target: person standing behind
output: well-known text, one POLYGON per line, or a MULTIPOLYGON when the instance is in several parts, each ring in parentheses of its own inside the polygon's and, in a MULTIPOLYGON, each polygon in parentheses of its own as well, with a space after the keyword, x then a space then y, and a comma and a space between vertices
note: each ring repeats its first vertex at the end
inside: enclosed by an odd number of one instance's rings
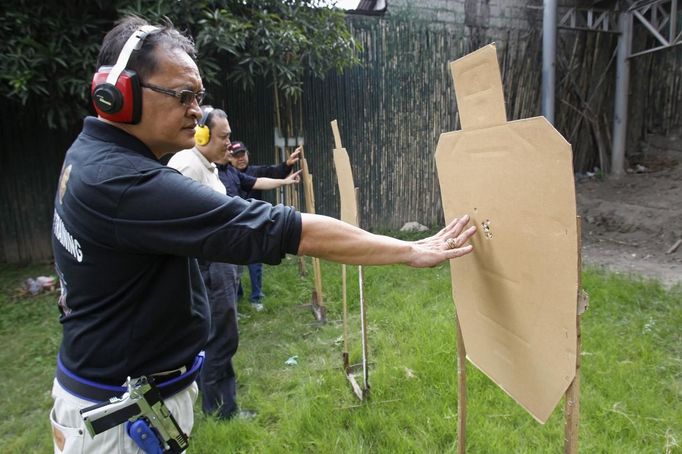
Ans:
POLYGON ((231 158, 236 154, 230 145, 228 152, 223 160, 216 162, 219 171, 218 174, 221 181, 224 185, 229 196, 238 197, 246 199, 248 194, 253 190, 259 191, 279 188, 286 185, 297 184, 300 180, 300 170, 290 174, 281 179, 265 177, 255 177, 239 171, 231 164, 231 158))
MULTIPOLYGON (((233 166, 233 158, 242 153, 245 148, 241 142, 233 142, 233 144, 239 144, 239 146, 230 145, 228 152, 223 160, 218 162, 219 176, 226 189, 228 195, 247 199, 248 194, 254 191, 259 191, 278 188, 282 186, 298 183, 300 179, 299 175, 300 171, 289 174, 280 179, 265 177, 255 177, 239 171, 233 166)), ((256 311, 260 311, 264 308, 260 300, 261 296, 256 301, 252 300, 252 306, 256 311)), ((240 282, 241 270, 240 268, 236 289, 237 293, 240 288, 240 282)))
MULTIPOLYGON (((300 155, 303 149, 300 146, 291 154, 287 160, 279 164, 271 165, 251 165, 249 152, 245 144, 240 141, 232 141, 230 147, 230 152, 227 156, 233 167, 242 172, 257 178, 264 177, 276 179, 284 179, 292 172, 295 165, 300 159, 300 155)), ((262 190, 253 188, 244 197, 262 200, 262 190)))
MULTIPOLYGON (((244 143, 239 141, 233 141, 230 148, 231 152, 228 156, 230 164, 239 171, 256 178, 263 177, 278 179, 286 178, 292 171, 294 166, 299 160, 299 156, 302 150, 299 146, 289 157, 286 161, 275 165, 250 165, 249 152, 244 143)), ((253 308, 258 311, 262 311, 264 308, 262 301, 265 295, 262 290, 262 275, 263 263, 253 263, 248 265, 249 274, 251 283, 251 291, 249 300, 253 308)), ((251 199, 262 200, 262 190, 252 189, 245 194, 244 198, 251 199)), ((240 279, 238 290, 238 298, 243 294, 242 285, 240 279)))
MULTIPOLYGON (((238 278, 238 265, 199 259, 198 264, 207 291, 211 320, 208 340, 204 348, 205 352, 204 364, 199 375, 199 389, 202 395, 202 410, 207 414, 213 414, 222 419, 229 419, 238 414, 236 398, 236 377, 232 359, 237 350, 239 342, 236 303, 236 285, 238 278)), ((223 160, 230 144, 231 131, 225 111, 209 106, 201 106, 202 116, 197 125, 195 135, 195 147, 181 151, 172 156, 167 165, 222 194, 226 194, 226 189, 218 177, 218 171, 214 162, 223 160)))

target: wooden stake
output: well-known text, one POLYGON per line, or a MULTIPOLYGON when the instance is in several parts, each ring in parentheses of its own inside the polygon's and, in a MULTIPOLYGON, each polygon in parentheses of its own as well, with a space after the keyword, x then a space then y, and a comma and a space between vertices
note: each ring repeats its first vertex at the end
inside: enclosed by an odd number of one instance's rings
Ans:
POLYGON ((458 404, 457 427, 457 454, 463 454, 466 452, 466 428, 467 406, 467 388, 466 353, 460 324, 457 315, 455 316, 457 335, 457 366, 458 388, 458 404))
POLYGON ((305 260, 303 256, 300 256, 298 261, 299 269, 299 274, 302 278, 303 277, 307 276, 307 272, 306 267, 305 260))
MULTIPOLYGON (((580 314, 576 314, 577 351, 576 364, 576 373, 574 379, 565 394, 565 439, 564 450, 565 454, 578 454, 579 430, 580 402, 580 379, 581 357, 580 359, 581 345, 580 314)), ((586 299, 586 295, 582 290, 579 299, 586 299)), ((580 302, 579 305, 587 303, 580 302)))
POLYGON ((326 322, 326 308, 324 304, 322 289, 321 271, 320 262, 320 258, 313 257, 312 260, 313 268, 314 286, 315 288, 314 293, 316 297, 313 302, 313 309, 317 319, 321 322, 326 322))
POLYGON ((348 373, 349 365, 348 338, 348 319, 347 296, 347 272, 346 265, 342 263, 342 295, 343 317, 343 367, 345 372, 348 373))
POLYGON ((586 310, 588 299, 587 294, 581 289, 581 270, 582 266, 581 253, 581 219, 578 215, 576 222, 577 222, 578 254, 578 287, 576 318, 576 371, 574 379, 565 394, 565 439, 564 450, 565 454, 578 454, 579 429, 580 403, 580 378, 581 356, 581 341, 580 318, 582 313, 586 310))
MULTIPOLYGON (((314 284, 315 289, 313 293, 314 297, 312 303, 313 307, 313 311, 318 321, 326 322, 326 309, 323 298, 321 272, 320 262, 319 258, 312 257, 314 284)), ((301 150, 300 159, 302 171, 302 180, 304 187, 305 202, 306 212, 315 214, 315 202, 313 190, 313 177, 309 170, 303 147, 301 145, 301 150)))

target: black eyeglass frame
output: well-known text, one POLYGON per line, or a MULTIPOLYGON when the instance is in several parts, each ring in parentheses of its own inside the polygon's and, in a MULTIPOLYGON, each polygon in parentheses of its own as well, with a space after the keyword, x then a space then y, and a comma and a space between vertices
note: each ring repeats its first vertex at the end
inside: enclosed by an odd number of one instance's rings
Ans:
POLYGON ((172 96, 178 99, 182 105, 186 106, 190 106, 195 99, 200 106, 205 96, 206 92, 205 90, 201 90, 197 92, 194 92, 190 90, 182 90, 178 91, 156 85, 152 84, 140 84, 141 87, 149 89, 156 92, 172 96))

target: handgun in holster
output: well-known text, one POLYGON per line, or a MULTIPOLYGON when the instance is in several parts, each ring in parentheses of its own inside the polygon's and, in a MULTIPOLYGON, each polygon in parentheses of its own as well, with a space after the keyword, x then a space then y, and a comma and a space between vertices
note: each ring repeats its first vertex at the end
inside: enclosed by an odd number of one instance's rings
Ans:
POLYGON ((158 389, 154 384, 152 379, 143 376, 135 379, 127 378, 127 391, 120 398, 115 397, 105 402, 79 410, 88 431, 92 437, 127 421, 127 430, 129 435, 144 452, 150 454, 172 453, 179 454, 189 447, 188 437, 179 426, 177 422, 164 403, 158 389))

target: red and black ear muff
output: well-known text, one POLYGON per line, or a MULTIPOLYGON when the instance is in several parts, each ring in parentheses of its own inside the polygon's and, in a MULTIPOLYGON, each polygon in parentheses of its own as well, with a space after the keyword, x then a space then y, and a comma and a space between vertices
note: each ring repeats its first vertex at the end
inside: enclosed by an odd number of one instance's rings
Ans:
POLYGON ((194 136, 196 144, 202 146, 208 144, 210 140, 210 129, 206 124, 208 121, 211 113, 214 109, 211 107, 206 107, 203 111, 203 115, 201 119, 195 127, 195 134, 194 136))
POLYGON ((137 124, 140 120, 141 114, 141 101, 140 84, 137 75, 134 71, 124 70, 117 79, 116 84, 114 85, 106 81, 108 76, 112 70, 112 66, 102 66, 93 78, 91 90, 94 107, 99 116, 108 120, 121 123, 137 124))
POLYGON ((121 123, 136 124, 140 121, 142 110, 142 99, 139 79, 135 71, 125 69, 132 52, 140 49, 146 36, 159 29, 157 27, 146 25, 136 30, 126 42, 122 49, 114 66, 102 66, 93 77, 91 88, 91 95, 96 112, 101 117, 108 120, 121 123))

